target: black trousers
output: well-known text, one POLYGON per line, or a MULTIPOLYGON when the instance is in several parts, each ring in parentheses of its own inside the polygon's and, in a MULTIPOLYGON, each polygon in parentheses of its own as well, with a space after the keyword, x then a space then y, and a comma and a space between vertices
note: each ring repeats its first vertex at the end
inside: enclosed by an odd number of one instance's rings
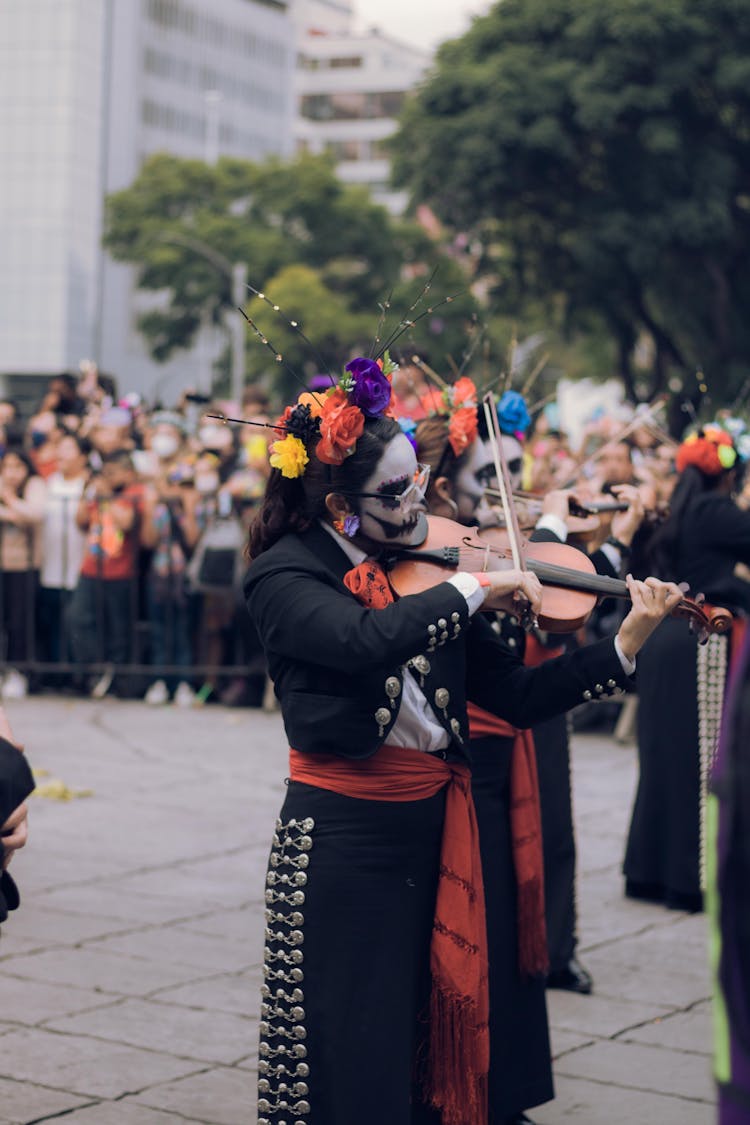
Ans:
POLYGON ((550 967, 551 971, 563 969, 574 954, 577 946, 577 923, 575 889, 576 867, 576 848, 573 818, 569 743, 566 716, 558 716, 533 727, 536 750, 542 820, 545 884, 545 907, 550 967))
POLYGON ((517 911, 517 887, 512 850, 510 823, 510 774, 512 739, 491 736, 471 740, 472 788, 479 829, 486 908, 489 962, 490 1020, 489 1125, 500 1125, 523 1110, 554 1098, 551 1057, 544 980, 521 977, 518 967, 517 911))
POLYGON ((429 955, 444 813, 444 793, 416 802, 378 802, 347 797, 292 781, 277 824, 268 869, 266 894, 267 922, 264 967, 265 981, 260 1034, 258 1122, 279 1124, 299 1120, 312 1125, 437 1125, 440 1118, 420 1102, 415 1063, 425 1031, 424 1015, 429 997, 429 955))
POLYGON ((81 575, 74 591, 70 607, 71 637, 75 659, 81 663, 92 663, 104 660, 117 664, 127 663, 131 650, 132 583, 130 579, 102 580, 81 575))

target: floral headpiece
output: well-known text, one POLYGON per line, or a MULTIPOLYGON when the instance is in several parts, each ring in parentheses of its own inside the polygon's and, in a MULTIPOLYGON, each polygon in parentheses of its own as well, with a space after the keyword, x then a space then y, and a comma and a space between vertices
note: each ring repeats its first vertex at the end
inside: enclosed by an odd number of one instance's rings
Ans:
POLYGON ((462 376, 452 385, 447 385, 442 388, 432 388, 421 397, 420 403, 427 415, 436 415, 448 418, 448 442, 457 458, 474 442, 478 434, 478 424, 477 411, 478 399, 476 387, 470 378, 462 376))
POLYGON ((358 357, 348 363, 340 380, 323 395, 313 392, 303 392, 294 406, 288 406, 276 423, 276 431, 285 435, 271 445, 270 464, 291 480, 302 476, 309 462, 308 447, 317 439, 315 454, 324 464, 339 465, 355 451, 357 441, 364 431, 365 419, 388 415, 392 399, 391 373, 397 368, 386 352, 381 360, 358 357))
POLYGON ((678 448, 676 456, 676 465, 678 472, 682 472, 688 465, 692 465, 708 476, 716 476, 734 467, 738 458, 738 453, 728 432, 716 425, 707 425, 699 431, 688 436, 678 448))

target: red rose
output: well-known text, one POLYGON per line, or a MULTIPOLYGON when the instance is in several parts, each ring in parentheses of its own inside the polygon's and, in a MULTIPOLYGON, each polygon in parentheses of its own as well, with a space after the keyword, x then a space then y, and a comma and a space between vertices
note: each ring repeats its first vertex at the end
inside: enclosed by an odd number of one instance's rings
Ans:
POLYGON ((346 393, 340 389, 336 389, 325 401, 320 418, 320 427, 321 437, 316 448, 318 459, 327 464, 336 465, 342 464, 346 456, 352 452, 364 428, 364 415, 358 407, 349 405, 346 393))
POLYGON ((459 457, 476 439, 478 432, 477 416, 475 407, 466 407, 457 410, 450 420, 448 439, 455 456, 459 457))
POLYGON ((275 424, 276 427, 275 432, 282 440, 287 434, 287 429, 289 418, 295 406, 287 406, 284 410, 282 414, 277 420, 275 424))

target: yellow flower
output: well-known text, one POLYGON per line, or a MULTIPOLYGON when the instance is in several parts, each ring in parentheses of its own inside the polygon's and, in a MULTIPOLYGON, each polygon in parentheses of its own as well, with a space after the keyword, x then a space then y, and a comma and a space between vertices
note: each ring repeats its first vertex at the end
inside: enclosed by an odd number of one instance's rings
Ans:
POLYGON ((282 440, 275 441, 271 446, 270 462, 273 467, 279 469, 284 477, 294 479, 302 475, 309 461, 308 454, 302 441, 293 435, 289 435, 282 440))

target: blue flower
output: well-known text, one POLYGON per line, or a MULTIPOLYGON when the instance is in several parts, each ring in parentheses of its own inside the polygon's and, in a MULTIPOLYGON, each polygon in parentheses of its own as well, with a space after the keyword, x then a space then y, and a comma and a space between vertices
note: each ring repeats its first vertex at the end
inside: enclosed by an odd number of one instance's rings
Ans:
POLYGON ((497 404, 497 415, 501 432, 510 435, 525 434, 531 423, 531 419, 523 397, 519 392, 508 390, 503 395, 497 404))

